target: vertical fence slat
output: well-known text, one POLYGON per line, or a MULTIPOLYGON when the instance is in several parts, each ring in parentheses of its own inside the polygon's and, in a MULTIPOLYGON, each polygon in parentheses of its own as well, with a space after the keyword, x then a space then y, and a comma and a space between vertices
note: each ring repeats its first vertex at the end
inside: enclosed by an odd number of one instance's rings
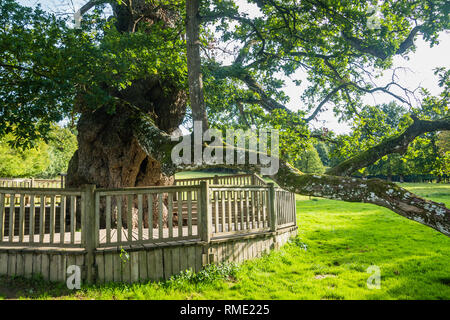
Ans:
POLYGON ((98 193, 96 193, 95 196, 95 216, 94 222, 95 224, 94 229, 95 227, 94 236, 95 247, 97 247, 100 241, 99 237, 100 221, 100 197, 98 193))
POLYGON ((3 240, 4 234, 4 227, 5 209, 4 211, 5 205, 5 194, 1 193, 0 196, 0 244, 3 240))
POLYGON ((149 234, 148 235, 148 239, 153 239, 153 196, 150 194, 147 195, 148 214, 148 218, 147 216, 149 234))
POLYGON ((168 195, 168 222, 169 234, 169 238, 172 238, 173 236, 173 195, 174 194, 170 193, 168 195))
POLYGON ((249 191, 244 191, 245 195, 246 218, 246 219, 247 228, 245 228, 249 230, 251 229, 250 224, 250 214, 249 195, 249 191))
POLYGON ((40 198, 40 208, 39 227, 39 242, 42 243, 43 243, 44 238, 44 234, 45 230, 44 231, 45 224, 44 226, 45 220, 45 211, 46 211, 45 207, 45 203, 46 199, 45 195, 41 195, 40 198))
POLYGON ((143 196, 142 194, 138 194, 137 199, 138 197, 138 238, 140 241, 143 240, 143 196))
POLYGON ((182 206, 183 202, 182 201, 182 193, 180 192, 179 191, 177 197, 178 205, 177 203, 178 215, 178 237, 182 237, 183 235, 183 221, 182 206))
POLYGON ((233 193, 234 199, 234 220, 235 218, 234 225, 234 231, 237 231, 238 229, 238 194, 235 190, 233 193))
MULTIPOLYGON (((35 197, 34 195, 30 195, 30 209, 29 214, 30 218, 29 231, 29 235, 30 243, 34 243, 35 227, 35 197)), ((1 240, 1 236, 0 238, 1 240)))
POLYGON ((111 243, 111 196, 106 196, 106 237, 106 243, 111 243))
POLYGON ((218 233, 219 231, 219 222, 218 205, 218 191, 214 191, 213 194, 215 206, 215 232, 218 233))
POLYGON ((162 239, 163 237, 163 207, 162 209, 163 203, 163 194, 158 194, 158 228, 159 234, 158 239, 162 239))
POLYGON ((60 244, 63 245, 65 241, 65 234, 66 214, 66 196, 61 196, 60 209, 60 244))
POLYGON ((14 228, 15 222, 14 224, 15 214, 15 194, 10 194, 10 200, 9 221, 9 242, 11 242, 13 241, 14 233, 14 228))
POLYGON ((24 199, 24 194, 20 194, 20 198, 19 219, 19 242, 22 243, 24 238, 24 232, 25 218, 24 199))
POLYGON ((188 191, 187 196, 188 214, 188 236, 192 236, 192 192, 190 191, 188 191))
POLYGON ((221 209, 222 213, 221 211, 222 232, 223 232, 227 231, 225 229, 225 191, 221 191, 221 209))
POLYGON ((49 198, 51 199, 50 206, 50 243, 54 243, 55 225, 55 196, 53 195, 49 198))
POLYGON ((76 198, 75 196, 71 196, 70 199, 70 243, 73 244, 75 243, 76 225, 76 198))
POLYGON ((127 198, 127 228, 128 242, 130 242, 131 243, 133 239, 133 233, 132 235, 133 229, 132 223, 133 205, 133 195, 128 195, 127 198))
POLYGON ((117 242, 122 242, 122 200, 122 195, 121 197, 120 195, 116 197, 117 207, 117 226, 116 228, 117 242))
POLYGON ((232 231, 232 212, 231 201, 232 191, 228 191, 227 193, 228 199, 227 203, 228 217, 228 231, 232 231))

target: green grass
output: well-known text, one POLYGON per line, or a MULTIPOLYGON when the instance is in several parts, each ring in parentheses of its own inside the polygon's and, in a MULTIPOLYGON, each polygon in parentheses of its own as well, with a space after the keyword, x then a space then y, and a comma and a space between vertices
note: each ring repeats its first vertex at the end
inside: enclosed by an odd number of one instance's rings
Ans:
MULTIPOLYGON (((46 283, 41 280, 5 279, 4 288, 14 288, 16 297, 45 299, 50 298, 73 299, 450 299, 450 239, 432 229, 404 218, 386 209, 367 204, 351 203, 297 196, 297 205, 299 232, 298 236, 279 250, 261 258, 246 262, 238 267, 227 265, 198 274, 185 273, 165 282, 129 285, 119 284, 85 287, 78 291, 69 291, 62 286, 46 283), (372 265, 378 266, 381 271, 381 288, 369 290, 366 284, 369 274, 365 271, 372 265)), ((450 205, 450 186, 431 184, 401 184, 406 188, 422 196, 450 205)))

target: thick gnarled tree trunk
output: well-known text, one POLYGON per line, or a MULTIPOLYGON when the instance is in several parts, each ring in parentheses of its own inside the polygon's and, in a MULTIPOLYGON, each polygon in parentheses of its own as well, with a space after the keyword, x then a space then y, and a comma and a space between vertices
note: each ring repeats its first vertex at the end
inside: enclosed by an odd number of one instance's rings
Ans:
MULTIPOLYGON (((81 115, 77 125, 78 133, 78 149, 69 163, 66 183, 66 187, 79 187, 85 184, 94 184, 98 187, 107 188, 113 188, 172 185, 174 181, 173 175, 162 171, 159 156, 160 151, 156 148, 151 151, 143 149, 136 139, 134 133, 134 127, 137 117, 143 116, 151 118, 154 125, 164 132, 170 134, 177 130, 185 116, 187 99, 187 95, 183 88, 178 88, 179 79, 171 79, 167 77, 149 76, 133 82, 130 86, 123 90, 112 88, 105 88, 116 100, 113 113, 108 113, 108 106, 102 106, 94 112, 85 109, 82 103, 82 92, 76 101, 77 105, 77 110, 81 110, 81 115)), ((125 0, 120 3, 111 2, 116 21, 116 29, 122 33, 134 33, 144 24, 151 25, 155 23, 162 23, 162 28, 172 28, 180 17, 167 6, 143 0, 125 0)), ((82 8, 85 12, 98 2, 92 0, 82 8)), ((123 214, 123 225, 127 224, 126 210, 122 210, 123 214)), ((150 224, 146 220, 150 217, 143 217, 146 227, 150 224)), ((136 220, 135 208, 133 208, 133 220, 136 220)), ((164 217, 166 217, 166 208, 164 208, 164 217)), ((157 218, 153 217, 154 226, 157 218)))

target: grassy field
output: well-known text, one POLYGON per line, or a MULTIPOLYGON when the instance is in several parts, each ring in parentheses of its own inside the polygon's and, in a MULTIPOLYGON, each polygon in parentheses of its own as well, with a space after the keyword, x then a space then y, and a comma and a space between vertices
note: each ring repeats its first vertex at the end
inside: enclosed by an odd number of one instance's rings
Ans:
MULTIPOLYGON (((247 262, 237 267, 228 265, 210 269, 198 274, 185 273, 169 281, 134 285, 114 284, 103 286, 85 287, 78 291, 69 291, 62 285, 49 284, 40 280, 4 279, 0 282, 0 295, 5 297, 75 299, 450 299, 450 239, 434 230, 399 216, 391 211, 368 204, 347 203, 316 198, 297 196, 297 205, 299 232, 298 236, 280 250, 255 260, 247 262), (365 271, 372 265, 379 266, 381 273, 381 289, 368 289, 366 283, 370 274, 365 271)), ((406 188, 424 197, 450 205, 450 186, 431 184, 401 184, 406 188)))

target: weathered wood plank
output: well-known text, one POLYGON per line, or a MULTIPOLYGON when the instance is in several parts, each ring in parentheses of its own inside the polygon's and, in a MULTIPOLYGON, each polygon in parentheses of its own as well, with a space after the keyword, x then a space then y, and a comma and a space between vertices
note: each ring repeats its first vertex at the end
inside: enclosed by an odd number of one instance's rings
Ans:
POLYGON ((169 234, 169 238, 172 238, 173 236, 173 195, 174 194, 170 193, 168 195, 168 222, 169 234))
POLYGON ((134 252, 130 252, 130 281, 133 283, 137 283, 139 280, 139 252, 135 251, 134 252))
POLYGON ((114 279, 114 266, 113 259, 114 253, 104 253, 104 258, 105 264, 104 262, 105 268, 105 273, 104 282, 107 283, 112 282, 114 279))
POLYGON ((5 194, 1 193, 0 194, 0 244, 3 240, 4 234, 4 230, 5 212, 5 194))
POLYGON ((143 240, 143 196, 144 195, 140 194, 137 196, 138 202, 138 238, 139 240, 143 240))
POLYGON ((116 230, 117 238, 117 242, 122 242, 122 234, 123 230, 122 221, 122 198, 121 196, 117 196, 116 198, 117 204, 117 225, 116 230))
POLYGON ((188 216, 188 236, 192 236, 192 192, 188 192, 187 195, 188 216))
POLYGON ((10 200, 9 219, 9 242, 12 242, 14 237, 14 228, 15 210, 15 194, 10 194, 10 200))
POLYGON ((20 198, 19 219, 19 242, 22 243, 23 241, 24 234, 25 218, 24 199, 24 194, 20 194, 20 198))
POLYGON ((49 262, 50 257, 49 254, 41 254, 41 274, 44 280, 49 280, 50 276, 50 260, 49 262))
POLYGON ((163 238, 163 194, 158 194, 158 229, 159 231, 158 238, 161 239, 163 238))
POLYGON ((111 196, 106 196, 106 227, 106 242, 107 244, 111 243, 111 196))
POLYGON ((160 280, 164 278, 164 274, 163 255, 163 249, 156 249, 154 250, 155 266, 155 274, 156 280, 160 280))
POLYGON ((121 282, 122 280, 122 262, 119 253, 114 253, 113 255, 112 253, 113 267, 113 281, 116 282, 121 282))
POLYGON ((139 282, 143 282, 147 280, 149 278, 148 276, 147 259, 147 255, 145 250, 142 250, 138 252, 139 256, 138 258, 139 260, 139 282))
POLYGON ((133 221, 132 217, 133 201, 133 195, 127 195, 127 239, 130 243, 130 245, 133 240, 133 221))
POLYGON ((55 214, 56 216, 55 207, 55 197, 53 194, 50 198, 50 243, 54 243, 55 227, 55 214))
POLYGON ((60 238, 60 244, 63 245, 65 240, 64 238, 66 221, 66 196, 61 196, 60 209, 60 228, 59 232, 60 238))
POLYGON ((97 252, 95 255, 95 261, 97 268, 97 283, 101 283, 101 284, 105 283, 105 270, 104 253, 102 252, 97 252))
POLYGON ((163 250, 164 260, 164 279, 168 280, 172 274, 172 255, 171 248, 167 247, 162 249, 163 250))

